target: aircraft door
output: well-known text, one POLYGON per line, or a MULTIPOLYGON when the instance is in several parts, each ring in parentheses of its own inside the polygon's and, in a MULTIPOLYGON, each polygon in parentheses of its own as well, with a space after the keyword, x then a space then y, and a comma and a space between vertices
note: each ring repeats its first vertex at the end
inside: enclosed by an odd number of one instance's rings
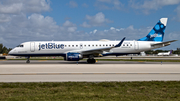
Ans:
POLYGON ((35 51, 35 42, 30 42, 30 51, 33 52, 35 51))
POLYGON ((83 49, 83 45, 84 44, 80 43, 80 49, 83 49))
POLYGON ((139 49, 139 46, 138 41, 134 41, 134 49, 137 50, 139 49))

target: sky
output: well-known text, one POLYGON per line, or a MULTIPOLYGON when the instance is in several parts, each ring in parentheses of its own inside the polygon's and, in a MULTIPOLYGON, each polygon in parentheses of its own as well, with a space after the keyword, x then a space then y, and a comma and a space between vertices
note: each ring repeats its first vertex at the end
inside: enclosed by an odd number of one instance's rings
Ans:
MULTIPOLYGON (((165 32, 164 41, 176 40, 180 40, 180 0, 0 0, 0 43, 9 48, 13 48, 23 42, 32 41, 90 41, 95 41, 103 39, 114 40, 120 40, 124 37, 126 37, 126 40, 136 40, 146 36, 157 22, 158 22, 160 18, 167 17, 168 21, 165 32)), ((159 49, 168 50, 176 50, 176 48, 180 48, 180 41, 176 41, 169 46, 159 49)))

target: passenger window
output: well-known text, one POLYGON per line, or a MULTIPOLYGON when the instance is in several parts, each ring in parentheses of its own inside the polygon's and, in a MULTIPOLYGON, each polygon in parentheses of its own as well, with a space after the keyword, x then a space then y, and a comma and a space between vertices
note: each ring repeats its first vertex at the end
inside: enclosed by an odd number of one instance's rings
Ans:
POLYGON ((91 46, 89 45, 88 45, 89 47, 91 46))
POLYGON ((70 45, 69 46, 70 48, 70 45))
MULTIPOLYGON (((78 47, 78 45, 75 46, 78 47)), ((82 46, 82 45, 81 44, 81 46, 82 46)))
POLYGON ((74 45, 71 46, 74 47, 74 45))

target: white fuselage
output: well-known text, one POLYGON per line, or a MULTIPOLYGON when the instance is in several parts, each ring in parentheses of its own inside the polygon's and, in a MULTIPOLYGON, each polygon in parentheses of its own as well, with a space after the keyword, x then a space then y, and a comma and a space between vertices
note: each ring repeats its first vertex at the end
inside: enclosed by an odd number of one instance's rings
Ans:
MULTIPOLYGON (((80 53, 83 51, 97 49, 109 47, 111 47, 116 45, 120 42, 118 41, 34 41, 30 42, 26 42, 22 43, 20 47, 16 47, 8 53, 11 55, 22 56, 65 56, 66 53, 71 52, 75 52, 80 53)), ((133 54, 137 54, 143 51, 144 51, 156 48, 155 47, 151 47, 151 44, 159 43, 160 42, 148 41, 137 41, 133 40, 135 41, 124 41, 120 47, 114 48, 113 48, 109 51, 102 51, 100 54, 104 55, 102 56, 111 55, 120 55, 133 54)), ((82 53, 83 56, 92 54, 87 52, 86 53, 82 53)))
POLYGON ((169 52, 164 52, 156 54, 159 56, 169 56, 170 54, 170 50, 169 52))

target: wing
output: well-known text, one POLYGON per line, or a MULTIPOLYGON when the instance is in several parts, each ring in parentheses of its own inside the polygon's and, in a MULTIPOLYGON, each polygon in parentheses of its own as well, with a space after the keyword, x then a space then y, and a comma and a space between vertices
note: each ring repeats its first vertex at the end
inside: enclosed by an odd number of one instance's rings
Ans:
POLYGON ((69 52, 76 52, 84 54, 97 54, 98 53, 99 54, 103 52, 103 51, 107 51, 107 52, 111 50, 109 49, 120 47, 125 39, 125 37, 115 46, 111 47, 99 48, 92 49, 88 49, 74 50, 69 52))

